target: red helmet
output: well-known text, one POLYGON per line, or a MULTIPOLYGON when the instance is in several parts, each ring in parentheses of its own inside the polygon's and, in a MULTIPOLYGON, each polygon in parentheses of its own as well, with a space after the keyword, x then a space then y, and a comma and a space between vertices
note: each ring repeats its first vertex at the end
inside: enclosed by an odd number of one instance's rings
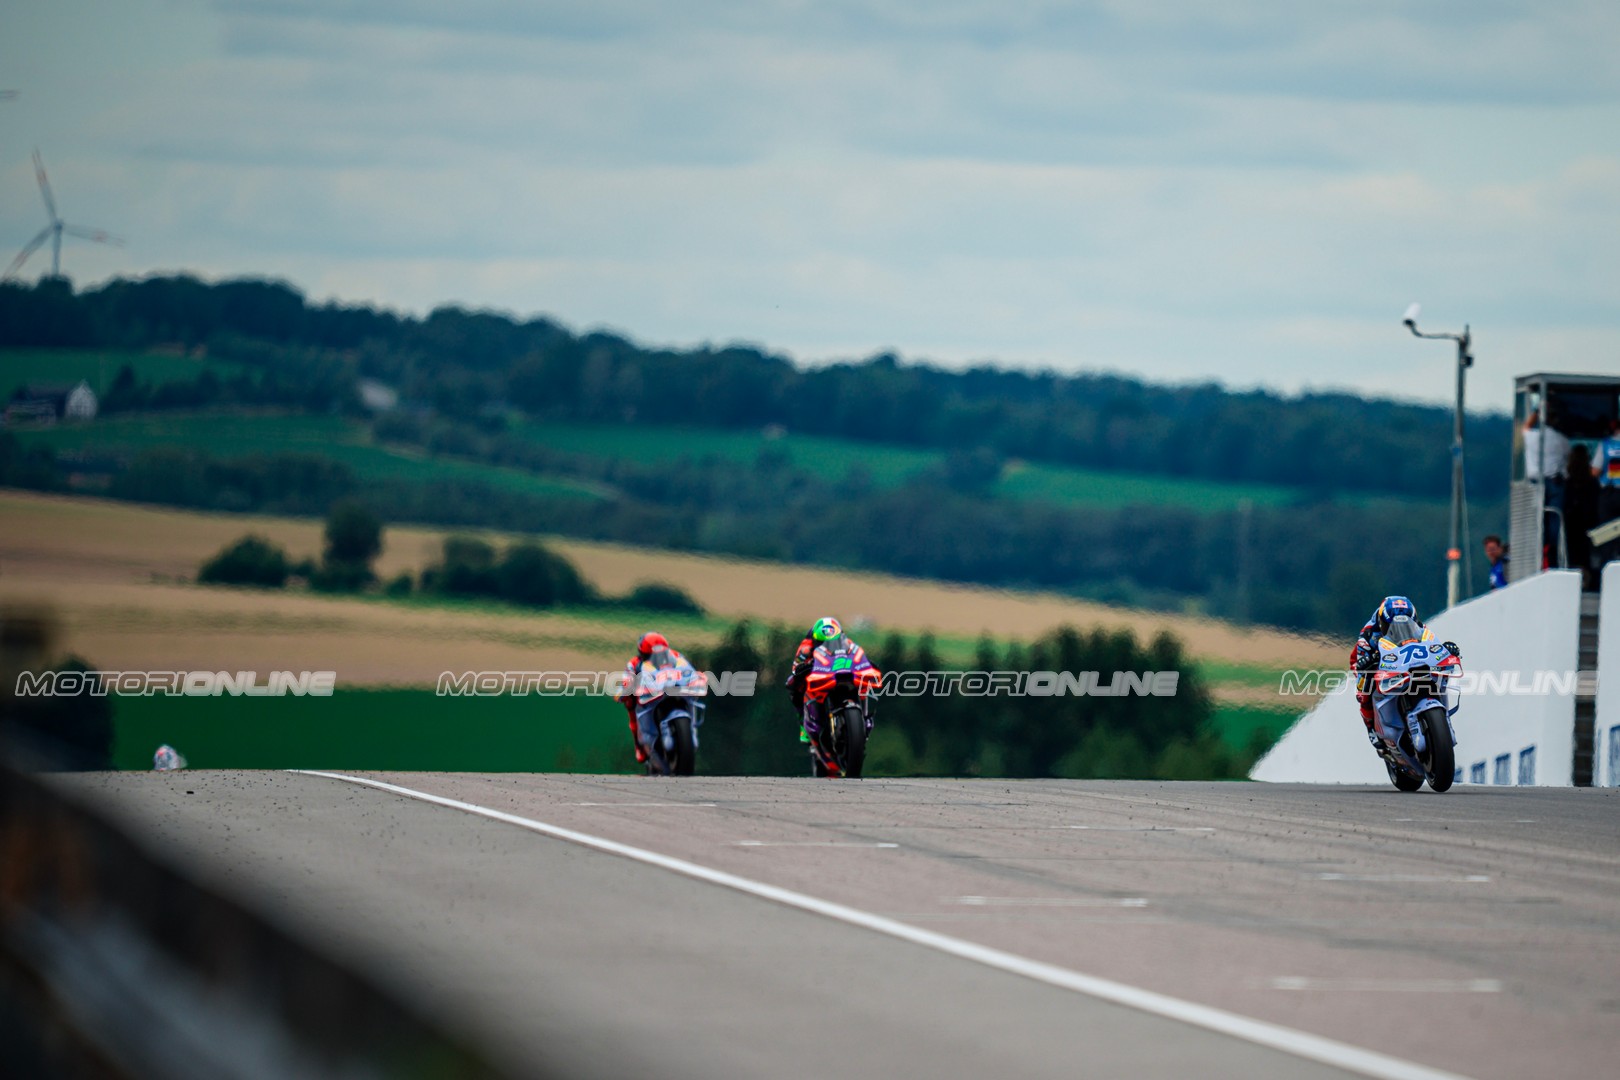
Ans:
POLYGON ((655 648, 660 647, 668 648, 668 641, 662 634, 655 632, 648 632, 641 637, 638 647, 639 655, 648 656, 655 648))

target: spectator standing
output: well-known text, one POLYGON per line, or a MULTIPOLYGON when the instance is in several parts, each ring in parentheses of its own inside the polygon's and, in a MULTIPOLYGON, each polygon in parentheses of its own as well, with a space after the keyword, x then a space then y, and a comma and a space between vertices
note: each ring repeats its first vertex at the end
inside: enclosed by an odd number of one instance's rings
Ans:
POLYGON ((1483 543, 1484 550, 1489 566, 1489 585, 1492 590, 1503 588, 1507 585, 1507 570, 1509 559, 1506 547, 1499 536, 1493 534, 1485 537, 1483 543))
POLYGON ((1568 452, 1562 509, 1566 538, 1566 549, 1570 567, 1582 573, 1583 589, 1596 589, 1591 565, 1592 547, 1588 532, 1598 524, 1599 487, 1592 468, 1590 452, 1584 444, 1577 444, 1568 452))
POLYGON ((1611 422, 1607 436, 1599 442, 1594 457, 1594 472, 1601 486, 1609 490, 1620 491, 1620 418, 1611 422))
POLYGON ((1552 426, 1553 418, 1550 412, 1546 424, 1542 422, 1540 410, 1532 410, 1526 421, 1523 436, 1525 459, 1525 478, 1532 482, 1541 482, 1547 479, 1563 478, 1570 445, 1569 439, 1552 426))
MULTIPOLYGON (((1611 422, 1609 434, 1599 443, 1594 462, 1594 474, 1599 485, 1598 502, 1598 525, 1605 524, 1620 517, 1620 419, 1611 422)), ((1595 561, 1601 575, 1601 567, 1608 562, 1620 558, 1620 539, 1608 542, 1595 550, 1595 561)))
POLYGON ((1550 410, 1544 423, 1541 410, 1532 410, 1527 418, 1523 432, 1525 478, 1543 489, 1542 503, 1544 515, 1543 542, 1541 565, 1543 569, 1558 565, 1558 542, 1562 525, 1562 510, 1566 463, 1570 447, 1569 440, 1554 427, 1554 418, 1550 410))

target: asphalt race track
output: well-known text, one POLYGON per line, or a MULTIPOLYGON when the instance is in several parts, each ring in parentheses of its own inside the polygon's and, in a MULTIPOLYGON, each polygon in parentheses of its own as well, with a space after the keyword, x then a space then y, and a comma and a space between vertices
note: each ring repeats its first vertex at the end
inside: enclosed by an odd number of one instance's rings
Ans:
POLYGON ((1144 782, 696 779, 513 775, 363 774, 368 778, 583 835, 569 840, 526 825, 327 776, 282 772, 65 775, 59 784, 119 813, 135 832, 269 913, 390 978, 525 1069, 579 1076, 1021 1076, 1218 1077, 1435 1076, 1429 1069, 1481 1078, 1612 1076, 1620 1056, 1620 790, 1457 788, 1442 797, 1384 789, 1144 782), (1267 1023, 1257 1036, 1236 1019, 1200 1026, 1175 1012, 1199 1005, 1267 1023), (993 965, 979 955, 1040 962, 1056 981, 993 965), (1152 991, 1137 1008, 1086 990, 1086 986, 1152 991), (1382 1055, 1334 1058, 1336 1043, 1382 1055), (745 880, 715 882, 685 863, 745 880))

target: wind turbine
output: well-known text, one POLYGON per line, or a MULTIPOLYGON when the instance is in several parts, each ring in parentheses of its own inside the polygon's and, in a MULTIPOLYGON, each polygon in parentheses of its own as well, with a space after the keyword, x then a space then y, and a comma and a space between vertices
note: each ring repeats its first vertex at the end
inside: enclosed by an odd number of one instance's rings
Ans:
POLYGON ((47 239, 52 240, 52 277, 60 277, 60 253, 63 234, 96 242, 122 246, 123 240, 102 230, 67 224, 60 218, 40 154, 36 148, 33 155, 37 181, 51 221, 17 255, 0 279, 10 278, 47 239))

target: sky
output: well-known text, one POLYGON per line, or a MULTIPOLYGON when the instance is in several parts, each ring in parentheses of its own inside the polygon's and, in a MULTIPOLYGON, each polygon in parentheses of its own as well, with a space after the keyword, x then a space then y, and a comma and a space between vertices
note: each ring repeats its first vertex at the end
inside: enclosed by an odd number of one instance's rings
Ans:
MULTIPOLYGON (((517 0, 0 0, 0 106, 0 259, 9 260, 46 222, 29 155, 41 150, 64 220, 124 236, 121 249, 68 240, 62 269, 80 284, 160 272, 282 277, 311 295, 423 314, 442 302, 554 318, 576 330, 607 328, 648 345, 752 343, 809 364, 889 352, 955 367, 978 363, 1295 390, 1333 388, 1448 403, 1454 393, 1453 347, 1410 338, 1400 321, 1409 302, 1423 302, 1423 329, 1475 333, 1470 405, 1507 410, 1513 375, 1538 370, 1620 372, 1620 4, 1597 2, 1423 2, 831 0, 521 2, 517 0)), ((25 278, 49 267, 46 251, 25 266, 25 278)))

